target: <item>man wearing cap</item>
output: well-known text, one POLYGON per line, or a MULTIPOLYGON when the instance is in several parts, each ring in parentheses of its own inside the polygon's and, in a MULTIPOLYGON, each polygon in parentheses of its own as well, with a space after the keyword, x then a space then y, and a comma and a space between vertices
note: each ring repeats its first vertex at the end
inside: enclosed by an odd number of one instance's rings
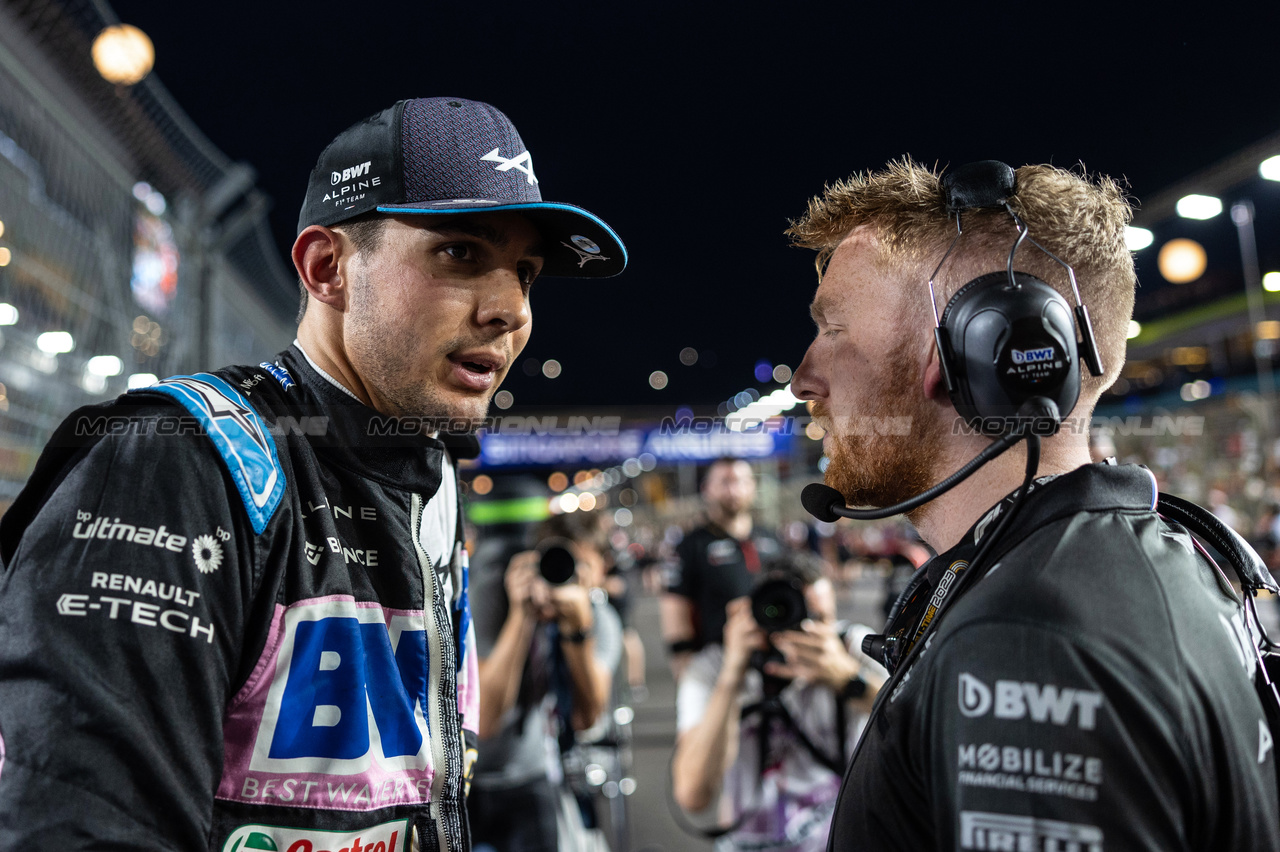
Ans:
POLYGON ((477 687, 454 459, 463 443, 438 436, 445 424, 477 421, 530 334, 529 288, 540 275, 609 277, 625 267, 626 251, 608 225, 580 208, 542 200, 531 156, 506 116, 486 103, 442 98, 403 101, 341 133, 322 153, 310 179, 292 255, 304 293, 297 341, 273 361, 181 376, 74 413, 58 429, 0 530, 0 848, 377 850, 470 848, 463 796, 475 732, 477 687))

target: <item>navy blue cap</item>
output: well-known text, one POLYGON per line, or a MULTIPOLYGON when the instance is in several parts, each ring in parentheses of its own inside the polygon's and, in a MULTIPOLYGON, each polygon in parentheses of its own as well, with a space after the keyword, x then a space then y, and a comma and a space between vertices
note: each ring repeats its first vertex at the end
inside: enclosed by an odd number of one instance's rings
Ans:
POLYGON ((531 155, 510 120, 492 105, 458 98, 428 98, 403 101, 348 128, 328 145, 313 168, 299 218, 298 232, 311 225, 333 225, 374 210, 388 214, 443 215, 483 211, 518 211, 538 227, 548 242, 542 275, 564 277, 608 277, 624 271, 628 257, 621 239, 603 220, 573 204, 543 201, 531 155))

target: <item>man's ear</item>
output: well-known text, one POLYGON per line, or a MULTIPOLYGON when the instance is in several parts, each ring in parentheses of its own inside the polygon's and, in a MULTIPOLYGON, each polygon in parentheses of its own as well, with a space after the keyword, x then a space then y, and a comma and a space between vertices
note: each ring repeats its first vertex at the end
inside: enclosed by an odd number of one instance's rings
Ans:
POLYGON ((301 281, 313 299, 340 311, 345 309, 346 292, 344 276, 345 266, 338 262, 348 250, 348 243, 340 232, 322 226, 312 225, 303 230, 296 239, 292 251, 292 259, 301 281))

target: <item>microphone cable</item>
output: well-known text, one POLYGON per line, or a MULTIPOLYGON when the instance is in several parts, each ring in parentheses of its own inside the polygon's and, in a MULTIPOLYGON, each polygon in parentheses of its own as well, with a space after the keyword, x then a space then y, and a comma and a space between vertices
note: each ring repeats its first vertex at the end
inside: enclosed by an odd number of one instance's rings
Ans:
MULTIPOLYGON (((941 602, 927 632, 935 631, 954 601, 959 600, 965 589, 987 573, 987 569, 980 564, 1017 516, 1036 477, 1036 473, 1041 455, 1041 438, 1028 429, 1017 434, 1019 439, 1027 438, 1027 469, 1023 477, 1023 482, 1011 506, 992 530, 983 536, 982 545, 949 593, 941 602)), ((836 799, 836 811, 840 810, 840 801, 848 785, 844 783, 858 758, 877 715, 883 711, 886 700, 901 684, 925 644, 918 640, 898 664, 879 692, 863 727, 863 736, 859 737, 840 785, 840 795, 836 799)))
POLYGON ((1022 440, 1023 434, 1019 431, 1007 434, 990 444, 966 464, 942 481, 908 500, 883 508, 859 510, 851 509, 844 505, 844 499, 840 492, 822 483, 811 483, 802 490, 801 503, 809 513, 819 520, 830 523, 842 517, 860 520, 875 520, 905 513, 936 498, 965 480, 984 464, 1002 454, 1022 440))

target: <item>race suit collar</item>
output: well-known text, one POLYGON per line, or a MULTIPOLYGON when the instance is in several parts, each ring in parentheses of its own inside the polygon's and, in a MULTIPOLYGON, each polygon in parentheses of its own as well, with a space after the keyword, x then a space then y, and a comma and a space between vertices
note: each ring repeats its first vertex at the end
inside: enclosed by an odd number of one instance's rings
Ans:
POLYGON ((410 491, 429 499, 440 488, 445 452, 444 444, 435 438, 402 428, 399 419, 380 414, 333 384, 314 368, 296 344, 280 354, 276 360, 297 380, 296 388, 285 392, 289 410, 308 410, 328 418, 323 429, 308 428, 305 435, 317 453, 336 465, 399 490, 410 491))

